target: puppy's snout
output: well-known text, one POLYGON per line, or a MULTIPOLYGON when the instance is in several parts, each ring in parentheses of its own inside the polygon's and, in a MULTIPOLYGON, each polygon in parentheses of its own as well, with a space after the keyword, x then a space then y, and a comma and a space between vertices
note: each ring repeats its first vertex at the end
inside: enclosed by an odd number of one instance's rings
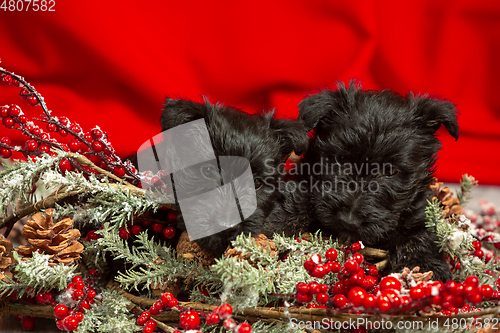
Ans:
POLYGON ((362 221, 351 211, 342 211, 338 213, 338 221, 343 227, 354 230, 360 227, 361 227, 362 221))

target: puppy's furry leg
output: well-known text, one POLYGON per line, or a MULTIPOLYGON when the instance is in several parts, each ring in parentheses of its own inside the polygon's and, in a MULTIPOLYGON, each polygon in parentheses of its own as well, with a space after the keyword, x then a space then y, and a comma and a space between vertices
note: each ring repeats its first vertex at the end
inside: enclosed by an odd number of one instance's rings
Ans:
POLYGON ((404 238, 404 243, 397 244, 395 248, 389 251, 389 257, 393 272, 401 272, 404 267, 407 267, 411 269, 416 266, 420 266, 420 272, 433 271, 433 280, 437 280, 446 281, 452 278, 448 263, 444 260, 442 255, 438 250, 436 243, 436 237, 425 230, 421 230, 421 231, 404 238))

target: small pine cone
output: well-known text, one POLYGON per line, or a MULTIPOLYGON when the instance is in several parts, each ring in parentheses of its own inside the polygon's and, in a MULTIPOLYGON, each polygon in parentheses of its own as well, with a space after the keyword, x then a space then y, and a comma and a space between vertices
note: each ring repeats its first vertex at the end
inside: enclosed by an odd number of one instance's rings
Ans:
POLYGON ((402 289, 409 289, 420 282, 427 282, 431 280, 433 275, 433 271, 429 271, 424 273, 420 273, 420 266, 416 266, 411 270, 406 266, 401 273, 396 273, 397 276, 402 283, 402 289))
POLYGON ((23 260, 27 260, 31 256, 33 252, 38 251, 44 254, 50 255, 49 265, 70 264, 80 259, 80 254, 85 247, 77 241, 81 235, 79 229, 71 229, 73 222, 71 219, 67 218, 55 223, 52 221, 53 213, 53 209, 47 209, 44 216, 41 212, 32 216, 32 220, 30 220, 23 226, 22 234, 30 245, 26 246, 20 246, 15 250, 24 257, 23 260))
MULTIPOLYGON (((259 249, 263 249, 263 252, 266 253, 269 251, 269 257, 273 257, 278 255, 278 250, 276 246, 273 241, 269 239, 263 234, 259 234, 256 238, 252 238, 256 243, 256 244, 259 249)), ((253 266, 256 266, 256 262, 250 259, 250 254, 243 254, 234 248, 229 248, 224 254, 225 257, 235 257, 246 260, 253 266)))
POLYGON ((9 266, 15 261, 13 257, 11 252, 12 250, 12 243, 2 235, 0 233, 0 280, 4 280, 6 275, 7 276, 11 278, 12 278, 12 274, 9 269, 9 266))
POLYGON ((166 282, 159 284, 152 283, 151 288, 154 294, 155 295, 159 297, 160 296, 164 293, 169 292, 176 296, 178 295, 183 285, 182 280, 179 278, 174 279, 176 280, 166 282))
POLYGON ((432 199, 436 198, 440 203, 441 208, 442 206, 442 211, 445 215, 445 218, 449 218, 453 215, 459 215, 463 213, 463 209, 460 205, 458 198, 454 197, 452 191, 447 187, 443 187, 443 183, 434 178, 429 188, 435 192, 435 194, 432 199))
POLYGON ((178 242, 176 249, 178 255, 189 261, 196 260, 202 264, 202 265, 207 266, 212 265, 215 261, 215 257, 209 252, 201 248, 195 241, 191 241, 186 231, 184 231, 181 235, 178 242))

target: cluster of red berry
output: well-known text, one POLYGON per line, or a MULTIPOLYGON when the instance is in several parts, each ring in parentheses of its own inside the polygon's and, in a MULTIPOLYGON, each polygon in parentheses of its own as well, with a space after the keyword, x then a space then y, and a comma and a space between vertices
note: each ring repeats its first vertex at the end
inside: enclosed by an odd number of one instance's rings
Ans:
MULTIPOLYGON (((495 248, 500 249, 500 211, 491 203, 485 200, 480 200, 480 211, 477 213, 471 210, 464 210, 464 215, 471 221, 475 228, 473 231, 475 237, 476 237, 482 242, 486 244, 493 244, 495 248)), ((485 258, 486 263, 494 257, 494 252, 481 247, 477 248, 476 249, 479 255, 483 251, 485 258)))
MULTIPOLYGON (((95 165, 107 170, 111 170, 117 177, 126 177, 137 183, 139 179, 136 174, 135 168, 129 163, 123 163, 115 153, 113 148, 107 140, 107 135, 98 126, 87 133, 83 132, 79 124, 70 122, 67 117, 54 117, 47 108, 42 98, 35 89, 21 78, 0 68, 4 84, 22 88, 19 94, 24 99, 32 106, 41 105, 44 112, 40 119, 34 119, 46 124, 46 132, 27 117, 17 105, 4 106, 0 107, 0 116, 4 127, 16 129, 20 131, 29 138, 22 147, 12 145, 10 138, 4 137, 0 139, 0 156, 4 158, 11 158, 13 150, 22 152, 25 157, 29 156, 36 161, 36 156, 46 153, 56 157, 56 153, 49 150, 53 147, 61 150, 83 154, 95 165), (66 143, 61 143, 50 137, 50 133, 58 133, 61 137, 74 136, 66 143)), ((62 173, 76 169, 86 175, 90 175, 96 171, 73 160, 63 159, 59 164, 59 168, 62 173)))
MULTIPOLYGON (((173 309, 181 311, 179 323, 180 327, 184 330, 197 330, 196 333, 202 333, 198 330, 201 322, 200 313, 199 313, 191 309, 182 310, 184 309, 178 305, 178 301, 172 293, 168 292, 161 295, 160 300, 156 301, 149 309, 141 313, 137 319, 136 323, 140 326, 144 326, 143 333, 153 333, 157 327, 157 323, 150 317, 157 315, 165 309, 173 309)), ((224 329, 231 330, 236 333, 251 333, 251 324, 245 323, 237 324, 235 320, 231 318, 233 310, 230 304, 225 303, 214 309, 210 314, 206 315, 205 321, 208 326, 219 324, 222 319, 224 329)), ((181 333, 178 329, 172 333, 181 333)))
MULTIPOLYGON (((79 324, 84 319, 84 312, 89 309, 94 302, 96 295, 96 291, 93 289, 89 280, 83 281, 82 276, 75 276, 62 294, 67 294, 70 298, 67 305, 63 304, 57 304, 54 308, 53 313, 56 319, 56 325, 60 330, 73 331, 77 329, 79 324)), ((88 274, 96 274, 95 270, 91 270, 88 274)))
MULTIPOLYGON (((137 235, 143 231, 143 227, 146 228, 151 228, 155 233, 159 234, 163 234, 164 238, 171 239, 176 236, 176 229, 170 225, 152 221, 143 216, 137 220, 141 221, 130 226, 120 228, 119 233, 119 237, 125 240, 129 239, 133 235, 137 235)), ((178 212, 174 210, 168 210, 167 217, 168 223, 175 223, 177 220, 178 212)))
POLYGON ((405 312, 418 309, 432 310, 426 306, 439 305, 445 314, 457 313, 460 309, 470 311, 471 307, 466 302, 476 305, 485 300, 500 300, 500 291, 494 291, 492 287, 486 284, 479 286, 478 277, 470 276, 461 284, 451 280, 445 283, 434 281, 416 283, 408 289, 402 289, 402 283, 396 275, 385 276, 379 281, 377 268, 365 261, 362 255, 356 252, 360 249, 360 243, 355 243, 345 251, 346 259, 343 266, 337 261, 338 253, 336 249, 328 249, 325 254, 326 262, 323 262, 320 254, 314 254, 304 263, 304 267, 312 277, 322 278, 329 273, 337 273, 338 281, 329 286, 315 282, 305 283, 301 282, 296 285, 296 302, 301 303, 311 303, 315 294, 316 304, 309 304, 308 307, 333 308, 340 312, 365 313, 386 313, 405 312))

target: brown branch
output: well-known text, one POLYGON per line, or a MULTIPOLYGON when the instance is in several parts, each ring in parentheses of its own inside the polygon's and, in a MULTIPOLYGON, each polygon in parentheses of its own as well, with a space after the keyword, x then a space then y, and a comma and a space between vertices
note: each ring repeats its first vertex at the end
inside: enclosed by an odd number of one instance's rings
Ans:
POLYGON ((134 186, 121 178, 118 177, 112 173, 97 166, 93 163, 87 158, 83 155, 75 153, 69 153, 69 156, 76 161, 81 164, 92 168, 101 173, 102 174, 106 175, 106 176, 129 186, 134 186))

